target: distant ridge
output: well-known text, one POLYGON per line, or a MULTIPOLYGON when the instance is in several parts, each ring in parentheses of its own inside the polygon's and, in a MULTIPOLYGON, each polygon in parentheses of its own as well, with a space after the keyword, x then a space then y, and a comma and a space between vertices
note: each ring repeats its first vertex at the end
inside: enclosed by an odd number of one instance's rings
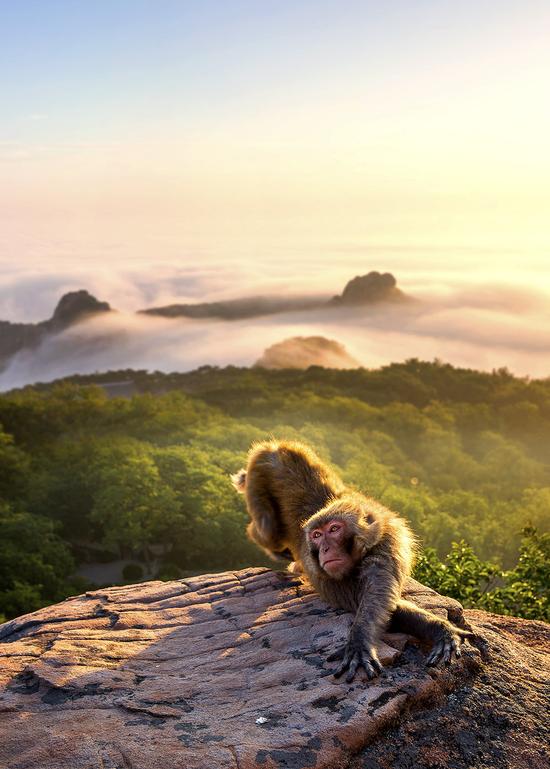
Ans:
POLYGON ((174 304, 140 310, 140 314, 145 314, 171 318, 184 317, 197 319, 212 318, 227 320, 236 320, 295 311, 305 311, 317 309, 329 309, 341 306, 367 306, 385 302, 399 302, 408 301, 412 299, 398 288, 396 278, 390 273, 382 273, 372 271, 364 275, 355 277, 347 283, 341 295, 336 296, 331 299, 300 296, 291 298, 258 296, 216 302, 189 304, 174 304))
POLYGON ((238 320, 287 312, 309 310, 324 306, 325 302, 322 300, 303 297, 291 298, 255 296, 224 301, 190 304, 175 304, 154 308, 140 310, 139 313, 170 318, 184 317, 198 319, 215 318, 225 320, 238 320))

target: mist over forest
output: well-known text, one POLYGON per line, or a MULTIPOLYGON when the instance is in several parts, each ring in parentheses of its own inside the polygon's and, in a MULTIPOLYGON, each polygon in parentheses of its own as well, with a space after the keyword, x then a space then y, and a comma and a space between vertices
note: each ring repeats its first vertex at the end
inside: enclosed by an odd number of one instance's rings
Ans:
POLYGON ((13 617, 93 586, 152 578, 169 579, 186 574, 270 563, 245 537, 246 513, 228 478, 244 463, 250 442, 272 436, 308 442, 353 486, 373 496, 408 518, 423 548, 415 575, 424 583, 471 606, 533 618, 548 618, 550 467, 547 436, 550 429, 550 389, 547 363, 550 346, 548 298, 544 291, 502 283, 470 284, 448 278, 423 282, 368 270, 293 281, 230 280, 223 288, 215 271, 159 271, 158 281, 138 276, 83 282, 83 275, 0 279, 0 304, 4 313, 0 327, 0 493, 0 616, 13 617))

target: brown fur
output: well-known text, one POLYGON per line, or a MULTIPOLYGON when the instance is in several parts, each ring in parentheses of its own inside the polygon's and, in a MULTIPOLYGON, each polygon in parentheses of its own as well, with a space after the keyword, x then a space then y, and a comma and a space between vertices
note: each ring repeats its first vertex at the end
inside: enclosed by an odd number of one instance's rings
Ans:
POLYGON ((414 549, 413 535, 404 520, 376 501, 356 493, 349 493, 339 499, 330 503, 302 524, 301 561, 307 578, 323 599, 333 606, 357 611, 364 589, 364 580, 360 573, 368 563, 371 570, 379 565, 378 585, 370 585, 370 601, 372 606, 375 594, 380 591, 382 581, 388 585, 376 624, 382 626, 387 624, 400 596, 403 585, 412 568, 414 549), (359 567, 336 581, 320 567, 311 547, 308 537, 309 532, 332 520, 342 520, 353 537, 352 560, 359 567))
POLYGON ((336 675, 349 670, 347 680, 352 680, 358 668, 362 666, 370 679, 381 670, 375 647, 381 633, 390 626, 434 641, 434 648, 428 660, 431 665, 443 658, 447 664, 454 651, 458 656, 461 639, 472 635, 401 598, 402 587, 412 568, 415 547, 414 538, 407 524, 401 517, 376 501, 346 488, 338 477, 304 444, 285 441, 268 441, 252 445, 246 469, 233 476, 234 486, 245 495, 251 520, 247 528, 248 536, 273 557, 293 557, 292 572, 301 571, 328 604, 356 612, 346 648, 332 658, 344 659, 336 675), (317 550, 309 537, 310 532, 333 520, 343 522, 348 538, 352 567, 336 579, 320 567, 317 550))
POLYGON ((236 489, 244 492, 251 520, 247 528, 247 535, 273 558, 288 549, 296 562, 300 560, 301 523, 332 500, 343 494, 344 488, 339 478, 331 472, 307 446, 289 441, 266 441, 253 445, 249 453, 246 470, 241 470, 232 477, 236 489))

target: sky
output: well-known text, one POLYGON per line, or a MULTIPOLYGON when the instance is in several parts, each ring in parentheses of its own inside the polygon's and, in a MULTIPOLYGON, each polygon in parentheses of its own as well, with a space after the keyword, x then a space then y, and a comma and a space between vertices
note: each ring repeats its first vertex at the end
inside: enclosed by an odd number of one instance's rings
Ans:
POLYGON ((352 276, 376 269, 393 271, 402 287, 411 291, 460 292, 465 285, 519 287, 550 292, 550 6, 546 0, 417 0, 361 0, 57 0, 0 1, 0 319, 28 321, 49 317, 61 292, 84 286, 124 311, 169 301, 195 301, 277 291, 336 291, 352 276))

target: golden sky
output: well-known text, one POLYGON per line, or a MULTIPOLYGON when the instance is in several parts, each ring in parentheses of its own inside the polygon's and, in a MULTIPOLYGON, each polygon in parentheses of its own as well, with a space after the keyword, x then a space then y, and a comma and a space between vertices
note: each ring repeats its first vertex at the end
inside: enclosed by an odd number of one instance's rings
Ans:
POLYGON ((64 260, 95 260, 110 269, 136 259, 155 263, 194 259, 264 261, 268 270, 273 259, 329 265, 355 250, 375 251, 382 247, 410 249, 409 267, 431 264, 439 247, 442 266, 450 249, 459 248, 484 269, 544 270, 549 253, 550 191, 550 6, 542 2, 389 2, 216 2, 192 3, 100 2, 94 5, 46 0, 7 9, 1 76, 4 95, 0 109, 0 259, 55 269, 64 260))

